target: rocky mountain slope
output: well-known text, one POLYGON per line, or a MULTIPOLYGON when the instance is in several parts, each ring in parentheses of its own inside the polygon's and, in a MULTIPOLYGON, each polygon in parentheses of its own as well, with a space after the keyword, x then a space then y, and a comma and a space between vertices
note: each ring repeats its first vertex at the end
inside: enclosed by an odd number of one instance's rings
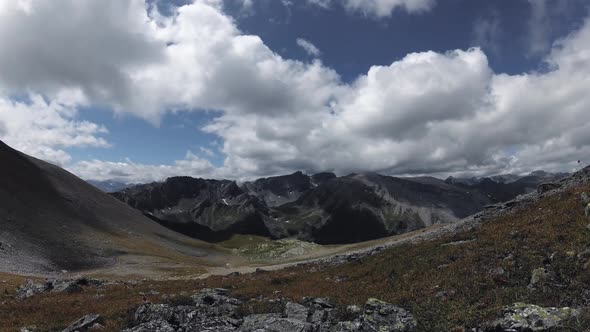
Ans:
POLYGON ((292 174, 282 176, 259 179, 253 182, 245 182, 242 187, 249 193, 262 199, 268 207, 274 207, 295 201, 305 192, 329 180, 336 178, 336 175, 332 173, 321 173, 310 176, 305 175, 301 172, 297 172, 292 174))
POLYGON ((529 193, 535 191, 540 184, 554 182, 567 177, 569 173, 550 173, 542 171, 535 171, 523 176, 512 174, 507 174, 488 177, 466 179, 449 177, 444 182, 478 191, 484 193, 497 202, 506 201, 514 198, 519 195, 529 193))
POLYGON ((223 240, 236 233, 269 236, 273 238, 296 237, 303 240, 324 244, 351 243, 399 234, 436 224, 450 223, 480 211, 487 205, 509 200, 519 195, 535 190, 540 183, 558 177, 547 173, 535 173, 507 183, 485 178, 470 182, 450 178, 445 181, 429 177, 413 178, 397 178, 374 173, 356 174, 340 177, 330 173, 322 173, 309 176, 299 172, 288 175, 261 179, 239 185, 235 182, 224 180, 208 180, 185 177, 170 178, 164 182, 136 186, 114 193, 113 196, 141 211, 146 215, 166 226, 191 236, 208 241, 223 240))
POLYGON ((121 258, 155 257, 156 253, 162 257, 174 256, 179 259, 189 259, 206 255, 206 251, 197 249, 202 243, 174 232, 146 218, 142 214, 92 186, 61 168, 25 155, 0 142, 0 271, 31 273, 50 271, 89 269, 113 264, 121 258))
POLYGON ((305 239, 321 243, 343 243, 356 242, 403 233, 439 223, 453 222, 476 212, 492 202, 488 197, 478 193, 471 193, 461 188, 448 185, 441 181, 433 178, 413 179, 404 179, 385 176, 374 173, 351 175, 331 180, 307 192, 294 202, 275 209, 277 223, 283 223, 286 231, 283 236, 296 235, 305 239))
POLYGON ((262 199, 246 192, 234 182, 230 181, 206 180, 187 177, 174 177, 160 183, 154 183, 137 186, 112 194, 116 198, 143 212, 148 216, 164 225, 188 235, 212 241, 224 239, 236 233, 246 233, 267 236, 271 235, 265 223, 270 221, 268 208, 262 199))

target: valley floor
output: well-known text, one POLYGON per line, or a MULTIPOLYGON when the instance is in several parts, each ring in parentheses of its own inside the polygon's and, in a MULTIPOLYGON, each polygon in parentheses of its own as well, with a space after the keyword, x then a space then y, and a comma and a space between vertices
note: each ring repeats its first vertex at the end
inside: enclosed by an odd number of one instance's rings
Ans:
MULTIPOLYGON (((0 331, 17 331, 22 327, 36 325, 38 331, 59 331, 84 315, 95 312, 105 318, 105 331, 115 331, 128 326, 132 312, 146 299, 154 303, 181 303, 196 291, 206 287, 221 287, 229 289, 234 296, 244 300, 243 312, 267 312, 269 308, 261 308, 261 302, 249 299, 289 299, 296 302, 307 296, 328 297, 341 306, 364 303, 369 298, 376 297, 406 309, 416 317, 419 331, 465 331, 498 317, 503 307, 518 302, 547 306, 581 308, 582 314, 576 319, 565 323, 564 331, 590 331, 590 316, 586 308, 590 305, 590 230, 579 198, 582 191, 590 191, 587 185, 549 195, 519 211, 483 220, 476 220, 355 246, 316 248, 298 257, 313 260, 304 264, 293 261, 283 265, 273 264, 273 260, 255 250, 251 260, 245 252, 239 260, 202 269, 186 270, 179 266, 176 273, 169 273, 171 266, 161 265, 162 272, 144 276, 142 269, 124 276, 112 271, 92 271, 91 275, 123 280, 98 287, 85 287, 82 292, 70 294, 46 293, 22 300, 15 299, 16 288, 24 281, 25 277, 0 274, 0 331), (318 256, 347 252, 347 254, 318 260, 318 256), (255 271, 266 263, 272 264, 255 271), (198 278, 208 272, 205 279, 198 278)), ((240 249, 230 244, 225 244, 230 252, 240 249)))

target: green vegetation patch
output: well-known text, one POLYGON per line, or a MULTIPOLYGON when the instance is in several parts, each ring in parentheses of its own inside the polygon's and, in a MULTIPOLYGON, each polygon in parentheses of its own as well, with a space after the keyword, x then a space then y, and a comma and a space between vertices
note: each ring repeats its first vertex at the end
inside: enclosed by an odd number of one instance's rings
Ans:
POLYGON ((238 249, 239 254, 253 261, 287 260, 301 256, 312 252, 320 246, 316 244, 295 239, 282 239, 280 240, 250 245, 238 249))

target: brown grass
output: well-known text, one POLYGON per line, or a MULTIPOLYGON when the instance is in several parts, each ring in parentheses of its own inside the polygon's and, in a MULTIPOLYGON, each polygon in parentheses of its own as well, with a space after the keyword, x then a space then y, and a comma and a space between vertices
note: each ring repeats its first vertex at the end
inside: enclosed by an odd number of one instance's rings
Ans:
POLYGON ((388 250, 384 253, 342 266, 325 268, 315 267, 291 268, 271 273, 228 278, 220 277, 212 278, 209 283, 233 285, 236 293, 246 298, 262 295, 270 297, 283 296, 296 299, 306 296, 328 296, 343 304, 362 303, 370 297, 377 297, 405 307, 416 314, 422 331, 445 331, 475 326, 496 316, 503 306, 518 301, 528 302, 546 306, 585 306, 589 302, 586 294, 590 294, 590 270, 588 265, 576 258, 576 254, 590 248, 590 232, 586 228, 588 221, 583 215, 583 210, 578 200, 580 190, 549 198, 516 214, 484 223, 480 229, 433 241, 405 245, 388 250), (550 285, 540 290, 531 291, 527 288, 532 270, 547 264, 554 253, 551 269, 556 273, 558 285, 550 285), (508 272, 506 278, 495 278, 489 271, 499 267, 504 268, 508 272), (454 246, 443 246, 451 242, 472 239, 476 241, 454 246), (348 277, 345 281, 335 282, 338 276, 348 277))
MULTIPOLYGON (((17 287, 21 285, 27 278, 27 277, 8 274, 0 272, 0 296, 4 295, 8 295, 5 293, 13 293, 17 287)), ((34 278, 30 278, 28 279, 32 279, 34 278)))
MULTIPOLYGON (((5 302, 0 308, 1 331, 15 331, 24 326, 36 325, 44 331, 57 331, 87 313, 99 313, 105 317, 108 330, 117 330, 126 326, 128 311, 142 302, 140 292, 157 291, 159 295, 149 296, 152 302, 175 301, 161 298, 163 294, 174 294, 179 301, 202 287, 229 287, 236 296, 247 300, 261 295, 270 298, 286 297, 297 301, 306 296, 330 297, 340 305, 364 303, 369 297, 377 297, 409 309, 417 317, 420 331, 458 331, 476 326, 497 316, 502 307, 517 301, 547 306, 568 306, 585 307, 590 301, 590 264, 576 256, 590 247, 590 232, 586 228, 588 223, 578 200, 580 190, 590 191, 590 186, 545 199, 516 214, 486 222, 478 229, 437 240, 399 246, 373 256, 335 267, 309 266, 293 267, 277 271, 237 276, 216 276, 203 281, 146 281, 138 285, 119 285, 100 290, 90 288, 81 294, 40 296, 20 302, 4 297, 5 302), (533 291, 527 288, 532 270, 547 264, 556 276, 554 283, 533 291), (499 267, 507 271, 505 277, 495 277, 490 271, 499 267), (474 240, 460 245, 444 245, 454 241, 474 240)), ((572 322, 571 330, 581 331, 590 330, 589 319, 572 322)), ((9 277, 13 286, 20 283, 21 279, 9 277)), ((244 312, 259 311, 255 308, 247 307, 244 312)))

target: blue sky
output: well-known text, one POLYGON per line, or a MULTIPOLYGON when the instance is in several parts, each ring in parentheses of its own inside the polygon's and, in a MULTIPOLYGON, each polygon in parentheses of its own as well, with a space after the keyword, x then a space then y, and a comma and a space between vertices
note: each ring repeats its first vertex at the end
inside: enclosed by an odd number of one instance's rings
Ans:
POLYGON ((228 1, 228 12, 237 19, 239 27, 246 33, 259 35, 272 49, 289 58, 305 59, 307 54, 294 43, 297 38, 306 38, 322 50, 322 62, 335 69, 347 80, 352 80, 364 73, 373 65, 387 65, 402 58, 408 53, 432 50, 438 52, 480 46, 484 48, 494 71, 516 74, 537 69, 544 54, 528 54, 531 29, 543 28, 535 24, 549 25, 550 29, 544 37, 549 46, 556 39, 564 36, 580 25, 587 15, 588 2, 582 1, 547 1, 546 19, 533 23, 532 5, 527 1, 508 1, 498 0, 484 1, 454 0, 437 2, 433 10, 415 15, 397 9, 390 17, 378 19, 357 13, 349 13, 341 6, 323 10, 304 2, 296 2, 286 6, 280 1, 267 0, 254 3, 251 11, 245 11, 239 1, 228 1), (483 45, 476 35, 476 27, 483 21, 498 21, 498 27, 493 39, 483 45))
MULTIPOLYGON (((301 37, 311 42, 321 50, 321 60, 328 66, 335 69, 345 81, 351 82, 374 65, 388 65, 410 53, 432 50, 438 52, 480 46, 486 49, 491 68, 496 72, 515 74, 542 69, 542 57, 546 54, 529 54, 529 41, 531 13, 531 4, 527 1, 489 1, 455 0, 438 2, 434 10, 416 15, 397 10, 389 17, 381 19, 368 17, 359 13, 349 13, 342 7, 323 9, 311 4, 294 1, 289 5, 277 0, 262 0, 253 3, 252 7, 245 9, 242 1, 225 1, 225 11, 236 20, 238 28, 246 34, 258 35, 274 51, 286 58, 309 61, 313 58, 297 45, 296 40, 301 37), (480 21, 495 19, 500 21, 498 30, 489 42, 496 45, 482 45, 475 35, 475 28, 480 21)), ((137 162, 155 164, 165 164, 181 158, 189 150, 198 153, 201 146, 216 151, 215 158, 210 158, 218 167, 223 161, 223 155, 212 144, 217 140, 214 135, 203 133, 200 129, 214 117, 215 113, 169 114, 164 117, 159 128, 131 117, 113 117, 112 112, 94 110, 82 112, 82 117, 106 125, 110 132, 109 139, 115 146, 109 149, 81 149, 71 152, 75 160, 93 159, 122 160, 129 158, 137 162)), ((584 1, 569 1, 567 6, 555 1, 549 4, 547 21, 541 23, 550 23, 551 28, 546 38, 548 44, 565 35, 581 24, 586 15, 588 4, 584 1), (556 6, 565 6, 557 13, 553 13, 556 6)), ((173 10, 169 8, 191 2, 183 1, 160 1, 159 7, 165 14, 173 10)))
POLYGON ((0 138, 28 153, 59 164, 85 178, 141 182, 176 175, 239 178, 272 175, 293 171, 375 171, 398 175, 482 175, 507 172, 527 172, 534 169, 569 170, 590 151, 585 122, 580 120, 586 62, 575 57, 584 54, 589 6, 584 0, 559 1, 399 0, 333 1, 239 0, 151 1, 127 0, 100 7, 99 1, 89 0, 86 7, 72 5, 73 0, 34 0, 30 5, 0 0, 0 43, 14 47, 0 52, 0 68, 7 78, 0 78, 0 138), (55 24, 59 12, 83 18, 94 13, 91 19, 55 24), (536 94, 545 89, 546 102, 541 102, 536 94), (567 78, 568 91, 557 92, 567 78), (317 50, 304 49, 302 42, 317 50), (579 80, 566 69, 581 75, 579 80), (569 59, 579 59, 574 67, 569 59), (555 126, 556 117, 564 122, 555 126))
POLYGON ((107 148, 93 148, 85 147, 73 148, 71 152, 74 162, 83 160, 94 159, 119 161, 129 159, 139 163, 152 164, 166 164, 183 157, 187 151, 193 151, 210 160, 215 166, 221 166, 223 162, 223 154, 218 149, 220 142, 216 136, 202 131, 201 128, 211 121, 216 116, 216 112, 167 114, 161 119, 161 123, 157 125, 126 115, 114 115, 111 110, 92 107, 80 110, 80 117, 86 120, 104 124, 109 130, 108 138, 113 147, 107 148), (201 151, 201 147, 213 151, 214 155, 201 151))

